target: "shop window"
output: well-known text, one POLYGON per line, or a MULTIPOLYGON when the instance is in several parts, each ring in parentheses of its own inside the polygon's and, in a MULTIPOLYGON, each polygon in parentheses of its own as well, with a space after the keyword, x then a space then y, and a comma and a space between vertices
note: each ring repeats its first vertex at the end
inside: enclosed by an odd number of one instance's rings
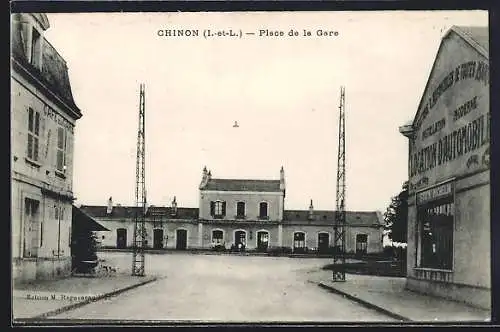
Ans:
POLYGON ((450 270, 452 269, 453 251, 454 205, 451 198, 446 200, 442 200, 423 205, 418 208, 418 224, 418 242, 417 251, 418 267, 450 270))

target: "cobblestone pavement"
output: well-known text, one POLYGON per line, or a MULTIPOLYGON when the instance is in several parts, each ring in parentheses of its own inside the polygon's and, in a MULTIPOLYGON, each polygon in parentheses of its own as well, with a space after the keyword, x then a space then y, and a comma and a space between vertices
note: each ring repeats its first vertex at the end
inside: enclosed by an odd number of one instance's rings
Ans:
MULTIPOLYGON (((339 295, 333 294, 308 281, 308 276, 311 270, 315 270, 328 263, 329 259, 296 259, 281 257, 171 254, 146 256, 147 273, 164 276, 154 283, 148 284, 113 297, 89 304, 71 311, 52 317, 58 319, 64 318, 143 320, 176 320, 234 322, 267 322, 271 321, 288 322, 321 321, 344 322, 378 321, 393 322, 391 318, 371 309, 366 308, 339 295)), ((101 253, 108 263, 125 270, 130 266, 131 253, 101 253)))

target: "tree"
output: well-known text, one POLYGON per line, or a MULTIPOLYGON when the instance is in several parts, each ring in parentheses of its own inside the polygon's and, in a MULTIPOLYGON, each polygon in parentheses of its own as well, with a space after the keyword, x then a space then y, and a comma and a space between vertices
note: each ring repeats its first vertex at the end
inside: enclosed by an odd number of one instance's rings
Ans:
POLYGON ((391 198, 391 202, 384 215, 385 226, 384 227, 385 232, 388 236, 393 242, 407 243, 408 210, 408 183, 407 181, 403 183, 402 190, 399 194, 391 198))

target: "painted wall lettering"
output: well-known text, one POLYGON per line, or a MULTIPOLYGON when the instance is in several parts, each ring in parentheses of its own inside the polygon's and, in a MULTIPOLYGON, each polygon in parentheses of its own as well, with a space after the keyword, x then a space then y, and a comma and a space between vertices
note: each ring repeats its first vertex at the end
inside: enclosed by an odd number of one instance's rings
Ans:
POLYGON ((46 118, 50 119, 60 125, 66 128, 69 132, 73 133, 74 128, 73 124, 58 114, 57 112, 47 105, 45 105, 44 108, 44 114, 46 118))
POLYGON ((442 129, 444 128, 446 122, 444 118, 442 118, 442 119, 434 123, 430 126, 425 129, 422 133, 422 140, 423 140, 432 135, 438 132, 442 129))
POLYGON ((476 61, 471 61, 460 64, 443 77, 441 81, 430 95, 428 100, 422 104, 421 113, 415 124, 415 129, 418 130, 430 111, 434 107, 441 96, 450 88, 458 82, 469 79, 473 79, 487 85, 489 84, 489 64, 484 62, 476 61))
POLYGON ((490 116, 484 114, 465 125, 442 137, 436 142, 419 150, 412 155, 410 159, 410 177, 418 175, 432 169, 437 166, 445 164, 455 159, 471 152, 489 143, 490 133, 490 116))
POLYGON ((473 110, 477 109, 478 104, 477 103, 477 96, 474 96, 474 97, 463 104, 453 111, 453 120, 455 121, 471 112, 473 110))

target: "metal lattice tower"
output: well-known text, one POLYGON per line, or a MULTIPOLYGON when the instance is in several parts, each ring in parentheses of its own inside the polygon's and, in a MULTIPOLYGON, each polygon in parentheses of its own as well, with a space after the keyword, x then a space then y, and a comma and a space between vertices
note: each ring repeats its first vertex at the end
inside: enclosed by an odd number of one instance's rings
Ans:
POLYGON ((145 89, 144 84, 140 84, 139 118, 137 142, 136 171, 136 180, 135 197, 136 203, 134 233, 133 258, 132 275, 137 276, 145 276, 145 253, 146 231, 145 223, 146 205, 145 171, 145 89))
POLYGON ((337 170, 336 199, 336 211, 334 225, 334 241, 335 239, 334 252, 333 281, 345 281, 345 237, 346 223, 345 200, 345 183, 346 179, 345 166, 345 90, 342 85, 340 93, 339 120, 338 162, 337 170))

